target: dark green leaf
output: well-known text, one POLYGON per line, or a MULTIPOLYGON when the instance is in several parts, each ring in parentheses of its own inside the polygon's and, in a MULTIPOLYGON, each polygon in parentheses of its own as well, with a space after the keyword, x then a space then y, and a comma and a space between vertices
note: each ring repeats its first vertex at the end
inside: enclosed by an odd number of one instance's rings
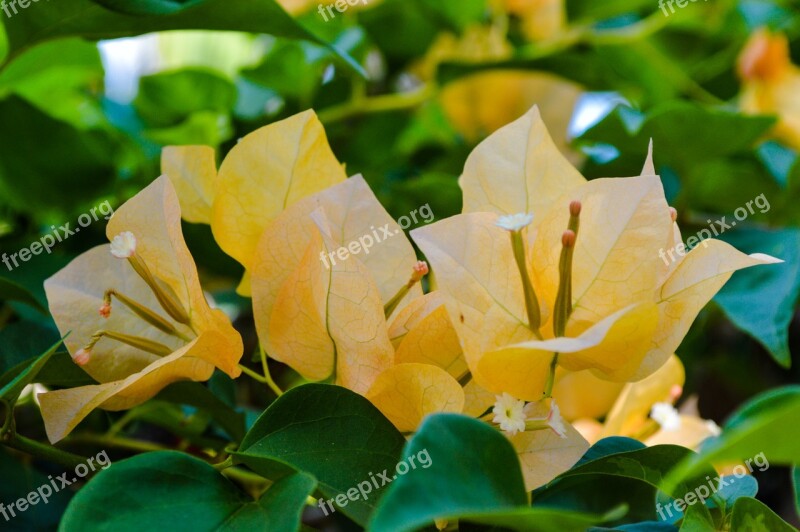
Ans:
POLYGON ((33 382, 39 372, 45 365, 61 344, 61 339, 56 344, 39 356, 36 361, 29 365, 26 369, 7 384, 0 388, 0 398, 12 404, 16 401, 24 388, 29 384, 33 382))
POLYGON ((234 440, 239 441, 245 436, 244 415, 236 411, 211 392, 207 387, 199 383, 191 382, 179 382, 171 385, 158 394, 157 399, 192 406, 209 413, 212 417, 234 440))
MULTIPOLYGON (((369 484, 371 475, 393 470, 398 462, 405 439, 383 415, 365 398, 343 387, 319 384, 309 384, 292 389, 285 393, 266 410, 250 430, 241 444, 236 457, 262 476, 275 480, 296 469, 314 475, 319 482, 319 489, 327 500, 357 488, 360 482, 369 484)), ((367 500, 354 500, 341 507, 342 511, 361 524, 365 523, 383 491, 382 486, 368 496, 367 500)))
POLYGON ((737 272, 714 299, 733 323, 738 327, 751 335, 763 345, 778 363, 785 367, 791 366, 791 356, 788 343, 789 329, 800 293, 800 230, 792 229, 773 231, 747 229, 725 234, 724 239, 745 253, 765 253, 784 260, 784 263, 748 269, 737 272))
POLYGON ((212 467, 199 459, 175 451, 165 451, 144 454, 116 463, 92 479, 77 495, 67 509, 60 526, 63 532, 111 530, 120 531, 161 530, 166 525, 194 531, 243 530, 298 530, 300 515, 308 495, 314 489, 315 481, 310 476, 297 473, 286 477, 272 486, 256 503, 212 467))

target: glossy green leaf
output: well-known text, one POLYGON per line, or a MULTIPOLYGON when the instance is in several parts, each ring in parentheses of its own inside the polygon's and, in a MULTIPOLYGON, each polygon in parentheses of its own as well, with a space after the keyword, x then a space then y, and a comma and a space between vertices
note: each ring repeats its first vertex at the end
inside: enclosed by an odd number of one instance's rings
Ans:
POLYGON ((706 441, 699 455, 688 456, 678 463, 665 483, 667 487, 674 486, 690 475, 695 475, 708 464, 742 460, 751 468, 763 470, 771 465, 779 464, 790 465, 800 462, 800 450, 793 438, 785 437, 790 428, 800 426, 800 386, 788 386, 764 393, 749 401, 726 421, 721 436, 706 441))
POLYGON ((259 500, 255 501, 208 464, 196 458, 174 451, 161 451, 141 455, 116 463, 92 479, 76 496, 67 509, 60 526, 63 532, 112 530, 119 531, 161 530, 166 525, 192 531, 247 530, 261 531, 284 530, 299 530, 300 515, 308 495, 315 488, 314 478, 298 473, 288 476, 271 486, 259 500))
POLYGON ((795 528, 787 523, 769 508, 759 501, 753 498, 747 497, 743 497, 736 502, 733 508, 731 518, 731 530, 735 531, 758 532, 762 531, 777 532, 796 532, 795 528))
MULTIPOLYGON (((235 455, 237 459, 266 478, 277 479, 295 470, 311 474, 319 481, 319 490, 326 500, 356 489, 359 483, 368 483, 374 475, 393 470, 398 462, 405 439, 383 415, 365 398, 342 387, 322 384, 309 384, 289 390, 267 408, 247 434, 235 455)), ((360 524, 365 523, 383 492, 382 484, 365 498, 349 501, 336 507, 360 524)))
POLYGON ((746 229, 726 234, 723 238, 745 253, 764 253, 780 258, 786 262, 768 267, 747 269, 736 273, 714 299, 735 325, 752 336, 764 346, 778 363, 787 368, 791 365, 791 355, 788 343, 789 329, 800 293, 800 230, 792 229, 773 231, 746 229))
POLYGON ((92 1, 113 11, 130 15, 160 15, 176 13, 203 2, 205 0, 92 0, 92 1))
POLYGON ((152 127, 161 127, 175 125, 197 111, 212 111, 223 114, 233 111, 236 100, 236 91, 232 82, 224 77, 210 70, 193 68, 159 73, 143 77, 140 81, 139 93, 133 104, 141 117, 152 127))

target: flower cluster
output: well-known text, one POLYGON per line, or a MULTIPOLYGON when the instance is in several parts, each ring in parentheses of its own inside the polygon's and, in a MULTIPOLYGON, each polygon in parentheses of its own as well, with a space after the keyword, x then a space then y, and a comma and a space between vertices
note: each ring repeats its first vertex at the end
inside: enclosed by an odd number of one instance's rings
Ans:
MULTIPOLYGON (((242 139, 216 170, 213 151, 203 147, 166 148, 163 158, 163 176, 119 209, 107 227, 111 244, 87 252, 47 282, 48 300, 60 330, 74 332, 66 342, 75 360, 101 385, 47 393, 41 397, 46 422, 52 441, 62 438, 93 408, 126 409, 178 379, 207 380, 215 367, 236 378, 242 353, 241 340, 220 311, 209 308, 180 232, 181 213, 187 221, 209 224, 219 245, 247 270, 238 290, 251 298, 261 349, 309 381, 326 381, 354 390, 370 400, 403 433, 414 432, 425 416, 435 412, 457 412, 483 419, 505 432, 517 451, 529 490, 541 485, 574 464, 590 445, 572 425, 564 422, 561 394, 569 403, 569 377, 583 375, 617 386, 649 378, 668 362, 699 311, 737 269, 777 261, 765 255, 745 255, 719 240, 690 252, 682 260, 666 266, 657 250, 682 239, 649 157, 640 177, 586 181, 556 149, 536 108, 483 141, 468 159, 460 184, 464 195, 464 213, 412 231, 411 235, 430 263, 420 262, 408 238, 386 239, 367 253, 323 267, 321 257, 377 227, 403 234, 361 176, 348 177, 331 151, 320 123, 310 111, 265 127, 242 139), (430 286, 437 289, 424 294, 421 281, 431 272, 430 286)), ((674 413, 657 404, 651 420, 675 429, 674 413)))

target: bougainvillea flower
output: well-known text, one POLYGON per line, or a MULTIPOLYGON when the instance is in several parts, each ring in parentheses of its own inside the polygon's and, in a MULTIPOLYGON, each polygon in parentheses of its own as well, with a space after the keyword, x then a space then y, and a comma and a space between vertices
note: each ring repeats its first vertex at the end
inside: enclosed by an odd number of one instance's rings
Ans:
POLYGON ((779 120, 773 132, 776 137, 796 149, 800 149, 800 68, 791 63, 789 44, 785 35, 771 33, 766 29, 761 29, 753 34, 740 55, 738 63, 738 72, 743 84, 740 100, 740 107, 745 113, 771 115, 777 115, 779 120))
POLYGON ((166 386, 180 380, 203 381, 209 379, 216 367, 235 379, 241 372, 238 366, 243 350, 241 338, 222 311, 210 308, 201 288, 196 267, 181 233, 181 214, 176 193, 169 180, 162 176, 119 208, 108 223, 107 232, 111 244, 98 246, 81 255, 44 283, 50 310, 61 333, 70 333, 65 343, 75 362, 100 384, 40 394, 42 412, 50 442, 59 441, 96 407, 114 411, 128 409, 149 399, 166 386))
POLYGON ((213 150, 203 146, 170 147, 165 149, 162 159, 162 172, 175 183, 187 221, 210 224, 215 238, 221 248, 245 267, 246 273, 238 290, 243 295, 250 295, 249 275, 256 247, 266 226, 286 208, 301 199, 345 180, 347 175, 329 147, 324 129, 313 111, 309 110, 259 129, 247 135, 228 153, 217 172, 214 165, 213 150))
POLYGON ((324 191, 301 200, 287 209, 266 227, 258 248, 252 277, 254 313, 259 337, 269 356, 291 366, 308 380, 334 382, 369 397, 401 431, 413 431, 427 413, 442 411, 461 411, 464 403, 463 391, 453 375, 424 358, 437 339, 459 350, 454 357, 447 349, 431 355, 455 372, 460 370, 454 360, 461 352, 451 327, 429 298, 423 298, 418 282, 427 270, 419 271, 415 253, 401 229, 383 208, 359 175, 324 191))
POLYGON ((780 261, 762 254, 745 255, 719 240, 704 241, 674 266, 663 260, 664 248, 675 242, 674 211, 667 205, 660 180, 649 158, 640 177, 585 180, 555 148, 536 108, 488 138, 470 155, 460 182, 464 195, 464 214, 412 231, 412 236, 432 265, 438 287, 450 296, 449 310, 460 337, 469 368, 478 385, 495 394, 508 393, 517 398, 534 402, 550 396, 557 367, 570 371, 589 370, 607 381, 628 382, 643 379, 663 365, 679 344, 699 311, 737 269, 780 261), (531 224, 508 229, 508 220, 521 214, 527 216, 531 224))

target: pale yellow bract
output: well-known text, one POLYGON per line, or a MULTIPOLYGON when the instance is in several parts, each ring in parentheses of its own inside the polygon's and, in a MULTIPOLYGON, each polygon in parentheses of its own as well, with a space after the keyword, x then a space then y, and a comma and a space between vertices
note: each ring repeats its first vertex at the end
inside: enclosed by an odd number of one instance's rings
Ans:
POLYGON ((108 319, 97 311, 103 305, 105 291, 114 289, 169 321, 150 287, 142 279, 127 260, 113 257, 108 244, 87 251, 44 283, 51 313, 62 335, 70 333, 65 343, 73 358, 98 330, 106 330, 133 336, 160 343, 172 350, 171 354, 159 356, 108 338, 102 338, 91 351, 91 356, 83 369, 101 384, 43 393, 39 396, 48 437, 52 443, 61 440, 94 409, 123 410, 143 403, 169 384, 182 380, 205 381, 217 367, 235 379, 240 373, 238 363, 242 355, 242 340, 221 310, 210 308, 200 285, 196 268, 181 232, 181 214, 176 192, 167 177, 161 177, 119 208, 109 222, 106 232, 109 240, 124 232, 131 232, 136 238, 136 254, 147 266, 157 281, 174 294, 189 316, 189 324, 173 323, 182 338, 161 331, 115 300, 108 319))

